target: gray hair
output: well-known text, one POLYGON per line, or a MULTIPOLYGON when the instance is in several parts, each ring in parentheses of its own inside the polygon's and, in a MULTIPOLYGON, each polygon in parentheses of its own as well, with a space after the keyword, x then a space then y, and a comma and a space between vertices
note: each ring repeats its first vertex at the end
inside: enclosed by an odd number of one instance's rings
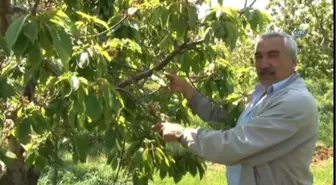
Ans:
POLYGON ((286 33, 282 32, 268 32, 259 36, 256 43, 256 47, 257 47, 257 43, 261 40, 275 37, 279 37, 283 39, 284 41, 285 46, 287 50, 287 52, 290 58, 296 60, 297 58, 298 53, 298 49, 297 44, 293 37, 286 33))

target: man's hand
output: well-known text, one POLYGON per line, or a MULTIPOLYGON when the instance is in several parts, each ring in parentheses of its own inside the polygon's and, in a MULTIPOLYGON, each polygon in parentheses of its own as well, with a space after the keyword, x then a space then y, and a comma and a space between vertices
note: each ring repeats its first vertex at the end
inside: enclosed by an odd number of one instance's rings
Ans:
POLYGON ((159 132, 163 139, 167 142, 176 141, 180 141, 181 138, 183 133, 184 127, 179 124, 166 122, 162 122, 164 123, 159 123, 155 125, 151 128, 154 130, 152 131, 159 132))
POLYGON ((195 89, 183 78, 182 77, 175 74, 169 73, 165 74, 165 75, 168 79, 170 81, 169 86, 170 91, 174 93, 183 93, 183 94, 188 101, 190 100, 195 91, 195 89))

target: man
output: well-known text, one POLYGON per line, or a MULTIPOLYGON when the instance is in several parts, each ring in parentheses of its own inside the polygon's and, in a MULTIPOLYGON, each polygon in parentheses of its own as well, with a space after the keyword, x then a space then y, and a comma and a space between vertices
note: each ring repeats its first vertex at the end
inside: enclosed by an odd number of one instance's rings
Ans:
MULTIPOLYGON (((310 170, 310 165, 318 135, 318 110, 317 105, 312 95, 307 89, 303 80, 295 70, 297 63, 297 45, 291 36, 284 33, 273 32, 261 35, 257 43, 255 51, 255 65, 260 83, 256 87, 251 100, 244 111, 240 116, 235 127, 224 131, 219 131, 202 128, 195 129, 185 128, 178 124, 168 123, 160 123, 154 126, 153 130, 159 132, 165 141, 179 141, 191 151, 207 160, 227 165, 227 177, 229 185, 313 185, 313 176, 310 170)), ((219 122, 225 118, 225 111, 217 105, 211 102, 207 98, 200 94, 189 84, 183 79, 177 75, 169 74, 171 92, 183 93, 187 99, 192 110, 204 120, 210 122, 215 121, 219 122)))

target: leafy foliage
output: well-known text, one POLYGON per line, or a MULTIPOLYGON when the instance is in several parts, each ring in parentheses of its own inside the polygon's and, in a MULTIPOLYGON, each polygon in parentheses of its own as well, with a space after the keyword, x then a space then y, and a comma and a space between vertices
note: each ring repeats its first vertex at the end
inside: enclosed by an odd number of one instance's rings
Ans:
MULTIPOLYGON (((136 184, 146 184, 153 176, 153 172, 159 171, 161 178, 172 176, 177 183, 188 172, 194 176, 199 172, 201 179, 205 169, 204 161, 177 145, 171 144, 167 145, 155 134, 151 131, 151 126, 160 120, 166 119, 190 125, 187 112, 187 104, 181 95, 170 95, 161 90, 165 82, 162 78, 164 70, 176 70, 182 74, 194 74, 194 85, 202 92, 211 97, 223 98, 233 93, 233 73, 235 69, 226 61, 228 54, 236 45, 238 40, 246 41, 248 33, 262 29, 269 22, 269 17, 261 11, 249 8, 242 10, 219 6, 214 8, 202 19, 198 18, 197 3, 185 1, 105 1, 56 1, 47 8, 34 9, 33 13, 20 16, 11 23, 4 37, 0 39, 1 52, 7 57, 1 62, 0 86, 5 90, 0 93, 1 107, 1 121, 12 120, 14 124, 5 126, 4 135, 12 135, 23 145, 26 152, 24 156, 27 167, 33 165, 39 169, 43 169, 47 165, 55 166, 64 159, 58 154, 63 151, 71 152, 74 162, 86 162, 88 155, 105 154, 109 165, 117 172, 114 183, 121 176, 132 181, 136 184), (99 143, 100 147, 94 151, 88 149, 99 143)), ((243 103, 243 96, 234 98, 227 98, 225 105, 230 111, 228 123, 234 123, 241 110, 243 103)))
POLYGON ((305 34, 300 37, 296 38, 300 50, 299 53, 299 64, 298 69, 302 77, 306 79, 308 88, 315 97, 319 106, 319 110, 320 114, 319 119, 319 128, 320 141, 327 146, 333 145, 333 115, 332 117, 334 106, 333 101, 333 82, 334 50, 333 33, 334 31, 332 19, 333 16, 332 1, 325 0, 301 1, 287 1, 285 2, 276 0, 269 3, 268 8, 272 11, 273 25, 286 32, 291 33, 299 30, 305 34))
POLYGON ((298 45, 300 49, 299 68, 300 73, 303 77, 316 78, 331 78, 333 71, 334 59, 334 54, 333 47, 334 49, 333 34, 333 17, 332 2, 327 0, 299 1, 287 1, 285 2, 276 0, 269 3, 267 7, 272 11, 271 15, 274 20, 273 25, 286 32, 291 33, 301 29, 305 34, 301 37, 297 38, 298 45), (320 71, 317 74, 316 71, 320 71))

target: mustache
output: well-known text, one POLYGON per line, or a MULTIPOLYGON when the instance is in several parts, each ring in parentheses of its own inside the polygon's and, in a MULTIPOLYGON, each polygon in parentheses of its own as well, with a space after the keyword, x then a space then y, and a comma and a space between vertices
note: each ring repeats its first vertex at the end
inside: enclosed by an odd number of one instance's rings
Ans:
POLYGON ((276 72, 274 68, 273 67, 269 67, 267 68, 263 68, 258 70, 258 75, 262 76, 269 75, 275 75, 276 72))

